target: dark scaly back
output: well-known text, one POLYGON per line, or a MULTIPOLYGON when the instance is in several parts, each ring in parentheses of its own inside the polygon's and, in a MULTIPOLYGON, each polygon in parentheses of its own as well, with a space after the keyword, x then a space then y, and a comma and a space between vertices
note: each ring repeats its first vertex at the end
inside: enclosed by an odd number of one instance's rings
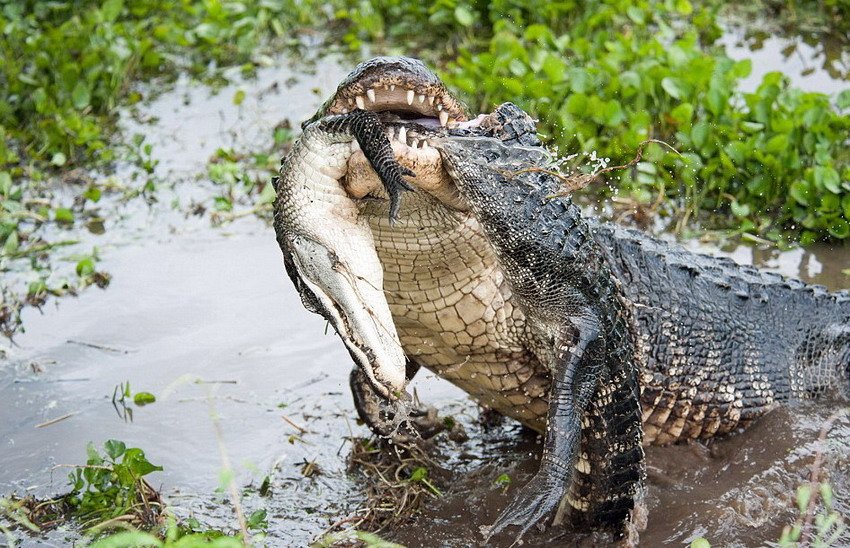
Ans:
POLYGON ((771 408, 775 403, 810 396, 834 388, 846 393, 850 363, 850 294, 844 292, 830 293, 824 288, 738 264, 732 260, 696 254, 638 231, 598 222, 592 230, 630 301, 637 321, 644 358, 643 400, 646 440, 664 444, 682 439, 711 437, 742 427, 771 408))
POLYGON ((505 146, 491 139, 453 139, 452 152, 443 151, 444 162, 462 194, 466 197, 494 248, 515 294, 531 319, 545 326, 563 325, 578 301, 591 301, 600 312, 606 337, 605 358, 596 391, 583 418, 580 455, 567 497, 572 522, 589 525, 620 525, 632 509, 643 484, 644 474, 637 363, 633 324, 619 287, 577 206, 568 198, 549 199, 558 189, 558 181, 550 175, 540 172, 516 173, 529 166, 544 167, 548 158, 542 150, 505 146))

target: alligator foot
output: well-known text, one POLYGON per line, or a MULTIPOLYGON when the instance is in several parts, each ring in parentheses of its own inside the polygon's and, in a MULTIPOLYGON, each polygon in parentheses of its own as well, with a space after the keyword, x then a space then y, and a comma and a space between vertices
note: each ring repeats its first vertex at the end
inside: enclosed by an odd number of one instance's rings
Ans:
POLYGON ((435 408, 414 402, 409 403, 405 406, 395 406, 390 402, 378 395, 371 386, 366 375, 356 366, 350 374, 350 385, 358 414, 371 430, 380 436, 399 442, 407 443, 419 439, 428 439, 446 430, 451 430, 452 439, 462 435, 453 431, 462 432, 462 426, 454 421, 445 420, 439 416, 435 408), (396 415, 400 412, 408 415, 400 420, 396 415))
POLYGON ((544 470, 535 475, 515 496, 508 506, 490 527, 482 526, 480 529, 485 538, 485 543, 489 542, 490 538, 510 526, 516 526, 520 529, 513 544, 518 544, 522 536, 534 525, 540 523, 557 507, 563 496, 565 490, 563 481, 544 470))

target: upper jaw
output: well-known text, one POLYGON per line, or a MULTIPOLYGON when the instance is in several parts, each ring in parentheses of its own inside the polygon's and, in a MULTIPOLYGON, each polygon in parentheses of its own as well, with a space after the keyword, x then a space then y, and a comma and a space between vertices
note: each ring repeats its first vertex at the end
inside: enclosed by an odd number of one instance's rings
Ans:
POLYGON ((378 57, 358 65, 340 85, 334 95, 321 111, 323 115, 344 114, 356 108, 374 111, 390 111, 402 114, 414 119, 430 119, 441 126, 447 126, 467 120, 467 114, 461 102, 452 95, 438 77, 419 60, 405 57, 378 57))

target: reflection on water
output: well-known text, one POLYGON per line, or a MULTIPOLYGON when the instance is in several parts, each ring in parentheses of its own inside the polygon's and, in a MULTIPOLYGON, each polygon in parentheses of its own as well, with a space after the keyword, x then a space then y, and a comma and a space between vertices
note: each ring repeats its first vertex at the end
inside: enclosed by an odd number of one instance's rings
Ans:
POLYGON ((792 85, 808 91, 815 91, 830 94, 850 88, 850 37, 812 32, 802 35, 778 33, 762 30, 765 25, 757 23, 753 25, 728 24, 718 44, 724 45, 729 56, 735 59, 752 59, 752 74, 741 81, 744 91, 754 91, 766 73, 776 71, 783 72, 789 79, 792 85))

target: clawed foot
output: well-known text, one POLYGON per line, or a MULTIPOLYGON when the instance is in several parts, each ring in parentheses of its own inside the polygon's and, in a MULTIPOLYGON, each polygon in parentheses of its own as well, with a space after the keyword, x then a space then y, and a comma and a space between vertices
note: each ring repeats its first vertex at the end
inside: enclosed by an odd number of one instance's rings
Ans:
POLYGON ((485 538, 485 545, 493 537, 509 526, 515 526, 520 528, 513 544, 519 544, 522 536, 533 526, 539 524, 557 507, 565 491, 563 482, 558 480, 545 472, 541 471, 520 490, 508 506, 490 527, 481 527, 481 531, 485 538))

